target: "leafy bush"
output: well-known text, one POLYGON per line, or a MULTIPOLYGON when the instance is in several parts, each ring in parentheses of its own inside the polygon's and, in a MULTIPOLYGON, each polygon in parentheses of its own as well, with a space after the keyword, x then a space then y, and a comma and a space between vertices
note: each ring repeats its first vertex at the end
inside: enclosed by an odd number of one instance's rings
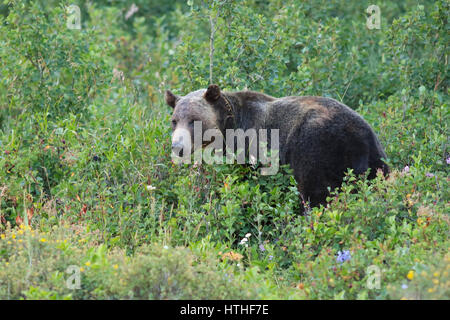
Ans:
POLYGON ((94 232, 87 233, 84 226, 71 225, 62 223, 62 227, 53 228, 50 233, 42 233, 22 224, 17 230, 7 229, 0 239, 1 266, 0 277, 0 298, 5 299, 221 299, 257 297, 262 294, 257 291, 263 277, 254 269, 234 278, 233 272, 236 266, 228 263, 227 259, 219 260, 217 250, 211 242, 205 241, 197 244, 194 251, 184 248, 170 248, 166 245, 154 244, 142 246, 133 257, 127 257, 122 250, 107 250, 106 245, 94 245, 98 240, 98 234, 94 232), (74 269, 80 276, 80 287, 76 286, 74 269), (211 249, 205 253, 205 248, 211 249))
POLYGON ((2 35, 2 49, 0 53, 0 60, 2 64, 2 79, 0 90, 6 94, 2 96, 2 106, 8 106, 9 113, 38 112, 46 119, 50 117, 66 116, 68 112, 82 116, 87 104, 110 79, 110 74, 102 56, 108 49, 107 45, 95 43, 95 30, 86 30, 80 31, 67 28, 66 23, 67 16, 64 5, 54 7, 48 14, 44 14, 38 2, 33 2, 29 5, 19 1, 12 1, 10 12, 4 21, 0 21, 3 30, 2 35))

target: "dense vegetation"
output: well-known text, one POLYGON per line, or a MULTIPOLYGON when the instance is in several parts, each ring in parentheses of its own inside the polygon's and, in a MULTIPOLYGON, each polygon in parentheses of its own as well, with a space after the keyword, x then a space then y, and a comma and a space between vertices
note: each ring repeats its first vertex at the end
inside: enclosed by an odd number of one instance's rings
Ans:
POLYGON ((0 7, 0 299, 206 299, 210 298, 293 299, 450 299, 449 210, 449 44, 449 1, 382 1, 380 30, 365 27, 370 1, 304 1, 300 0, 180 1, 41 1, 14 0, 1 3, 0 7), (274 176, 261 176, 252 166, 205 165, 174 165, 170 156, 170 108, 165 105, 163 91, 169 88, 181 95, 207 86, 210 81, 210 20, 215 25, 212 79, 225 90, 251 89, 276 96, 317 95, 335 98, 358 111, 373 127, 385 147, 392 173, 387 179, 379 175, 371 184, 349 172, 341 190, 334 192, 328 205, 298 215, 298 193, 288 168, 274 176), (67 28, 66 5, 77 4, 81 10, 81 30, 67 28), (67 287, 71 264, 79 267, 82 285, 77 289, 67 287), (139 11, 131 11, 133 2, 139 11))

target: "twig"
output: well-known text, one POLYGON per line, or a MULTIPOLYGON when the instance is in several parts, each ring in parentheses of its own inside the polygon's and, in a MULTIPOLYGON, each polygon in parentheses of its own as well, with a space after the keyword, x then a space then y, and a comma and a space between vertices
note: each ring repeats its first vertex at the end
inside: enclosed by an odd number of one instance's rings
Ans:
POLYGON ((214 40, 216 29, 216 24, 218 19, 219 13, 219 9, 217 9, 217 12, 215 18, 213 19, 212 15, 209 16, 210 26, 211 31, 210 32, 210 52, 209 56, 210 58, 210 64, 209 68, 210 74, 210 84, 213 84, 213 57, 215 49, 214 46, 214 40))

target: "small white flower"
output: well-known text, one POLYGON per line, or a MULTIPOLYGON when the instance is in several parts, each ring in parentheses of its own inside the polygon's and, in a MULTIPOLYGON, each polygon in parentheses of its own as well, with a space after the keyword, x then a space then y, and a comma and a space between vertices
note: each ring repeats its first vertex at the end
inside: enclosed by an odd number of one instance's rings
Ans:
POLYGON ((163 248, 167 250, 168 248, 168 246, 166 244, 163 248))
POLYGON ((157 188, 151 185, 147 185, 147 187, 146 187, 148 191, 152 191, 156 189, 157 188))
POLYGON ((247 238, 243 238, 240 242, 240 246, 241 245, 247 244, 245 243, 249 240, 247 238))
POLYGON ((252 235, 249 233, 248 233, 244 236, 247 238, 248 238, 252 235))

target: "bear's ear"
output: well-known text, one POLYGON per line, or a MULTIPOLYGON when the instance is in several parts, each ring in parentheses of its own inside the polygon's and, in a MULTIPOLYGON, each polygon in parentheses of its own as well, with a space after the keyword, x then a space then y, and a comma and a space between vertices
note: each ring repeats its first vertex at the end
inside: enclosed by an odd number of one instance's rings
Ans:
POLYGON ((220 97, 220 89, 218 85, 212 84, 211 86, 210 84, 204 95, 205 100, 210 103, 215 103, 220 97))
POLYGON ((179 97, 171 92, 172 91, 168 90, 165 93, 165 99, 167 104, 173 108, 175 108, 176 103, 179 99, 179 97))

